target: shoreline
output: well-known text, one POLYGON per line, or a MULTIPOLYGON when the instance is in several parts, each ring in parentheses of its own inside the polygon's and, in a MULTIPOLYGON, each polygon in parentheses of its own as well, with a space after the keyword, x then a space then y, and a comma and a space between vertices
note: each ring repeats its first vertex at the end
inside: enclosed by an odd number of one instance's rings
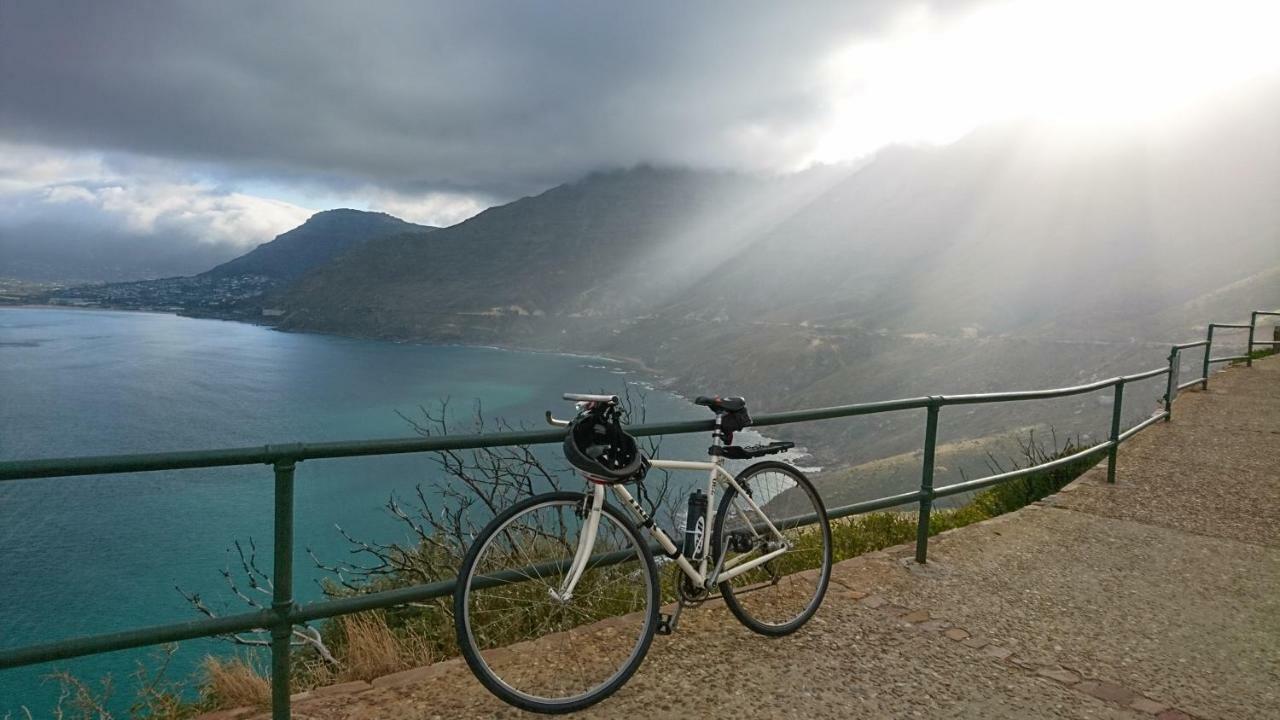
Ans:
MULTIPOLYGON (((152 315, 164 315, 195 320, 212 320, 256 326, 280 333, 314 335, 355 340, 436 347, 480 349, 567 357, 582 360, 604 361, 645 376, 647 381, 642 384, 648 389, 664 392, 691 404, 692 398, 675 385, 673 380, 638 358, 594 352, 570 350, 552 350, 526 346, 484 343, 437 342, 416 338, 395 338, 322 331, 286 329, 264 322, 255 322, 249 319, 184 314, 172 311, 104 307, 100 306, 86 307, 55 304, 29 304, 0 305, 0 310, 5 308, 74 311, 133 313, 152 315)), ((806 470, 839 470, 843 464, 818 455, 808 448, 796 447, 794 459, 799 468, 801 458, 816 461, 816 465, 805 464, 806 470)), ((753 433, 766 443, 778 439, 753 428, 753 433)))
POLYGON ((281 333, 314 335, 400 344, 411 344, 425 346, 471 348, 565 356, 581 359, 602 360, 633 368, 658 377, 660 372, 637 358, 583 350, 552 350, 544 348, 509 344, 450 342, 443 342, 420 338, 397 338, 316 330, 299 330, 282 328, 267 322, 256 322, 252 319, 190 314, 168 310, 69 305, 41 303, 18 303, 14 304, 0 304, 0 309, 36 309, 70 311, 131 313, 153 315, 164 315, 197 320, 209 320, 232 322, 261 327, 281 333))

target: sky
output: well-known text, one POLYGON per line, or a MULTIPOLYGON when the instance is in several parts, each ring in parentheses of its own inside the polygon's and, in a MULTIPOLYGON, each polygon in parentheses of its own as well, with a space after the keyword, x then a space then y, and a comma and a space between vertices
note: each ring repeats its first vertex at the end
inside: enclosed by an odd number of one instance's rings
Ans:
POLYGON ((71 229, 108 238, 133 235, 248 248, 296 225, 315 211, 340 206, 380 210, 426 225, 452 225, 484 209, 599 170, 649 164, 773 173, 856 160, 892 143, 947 143, 987 123, 1028 115, 1097 129, 1169 121, 1219 90, 1280 69, 1279 3, 1262 1, 1080 0, 713 2, 429 2, 134 2, 0 0, 0 231, 43 242, 71 229))

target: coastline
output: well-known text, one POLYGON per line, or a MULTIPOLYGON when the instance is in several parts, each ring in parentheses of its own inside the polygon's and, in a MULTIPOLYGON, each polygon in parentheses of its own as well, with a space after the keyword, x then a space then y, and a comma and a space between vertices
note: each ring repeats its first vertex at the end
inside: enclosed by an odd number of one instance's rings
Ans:
POLYGON ((552 350, 548 348, 495 343, 442 342, 424 338, 402 338, 360 334, 353 334, 330 331, 285 329, 268 322, 258 322, 251 319, 213 315, 190 314, 168 310, 36 303, 16 303, 12 304, 0 304, 0 309, 44 309, 68 311, 135 313, 139 314, 164 315, 200 320, 213 320, 238 323, 266 328, 278 332, 316 335, 383 342, 441 347, 459 347, 554 355, 593 360, 600 360, 630 367, 658 378, 660 371, 633 357, 582 350, 552 350))
MULTIPOLYGON (((691 403, 690 390, 678 386, 675 379, 664 376, 661 371, 634 357, 575 350, 555 350, 511 344, 449 342, 438 342, 421 338, 401 338, 311 330, 284 329, 268 322, 256 322, 251 319, 188 314, 174 311, 94 306, 88 307, 53 304, 27 304, 0 305, 0 310, 5 308, 73 311, 133 313, 171 316, 199 320, 215 320, 225 322, 235 322, 265 328, 276 332, 304 334, 369 341, 439 347, 467 348, 568 357, 583 360, 607 362, 643 376, 647 381, 642 383, 648 390, 659 390, 691 403)), ((838 469, 831 464, 829 459, 821 458, 806 448, 799 447, 781 456, 804 470, 813 472, 838 469), (801 464, 801 459, 811 460, 811 464, 801 464)), ((758 437, 760 442, 767 443, 778 439, 753 428, 749 433, 758 437)))

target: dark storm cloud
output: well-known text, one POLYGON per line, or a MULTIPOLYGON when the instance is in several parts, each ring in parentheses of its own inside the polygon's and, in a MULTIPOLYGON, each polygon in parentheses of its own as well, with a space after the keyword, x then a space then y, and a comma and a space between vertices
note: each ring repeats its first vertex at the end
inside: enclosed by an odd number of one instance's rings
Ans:
POLYGON ((226 176, 328 183, 336 187, 372 184, 402 192, 454 191, 502 197, 535 190, 597 168, 645 162, 752 168, 776 167, 792 158, 816 118, 827 111, 816 68, 828 52, 879 30, 901 4, 842 0, 837 2, 619 3, 450 3, 32 2, 0 4, 0 140, 215 164, 226 176))

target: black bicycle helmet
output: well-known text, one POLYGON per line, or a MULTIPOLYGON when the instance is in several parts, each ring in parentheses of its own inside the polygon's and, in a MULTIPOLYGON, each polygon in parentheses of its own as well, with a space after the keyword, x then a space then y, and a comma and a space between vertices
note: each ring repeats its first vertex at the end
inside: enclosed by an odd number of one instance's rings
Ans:
POLYGON ((563 445, 565 456, 572 465, 593 478, 613 483, 641 481, 647 472, 649 465, 636 440, 622 429, 620 411, 613 403, 591 403, 571 421, 563 445))

